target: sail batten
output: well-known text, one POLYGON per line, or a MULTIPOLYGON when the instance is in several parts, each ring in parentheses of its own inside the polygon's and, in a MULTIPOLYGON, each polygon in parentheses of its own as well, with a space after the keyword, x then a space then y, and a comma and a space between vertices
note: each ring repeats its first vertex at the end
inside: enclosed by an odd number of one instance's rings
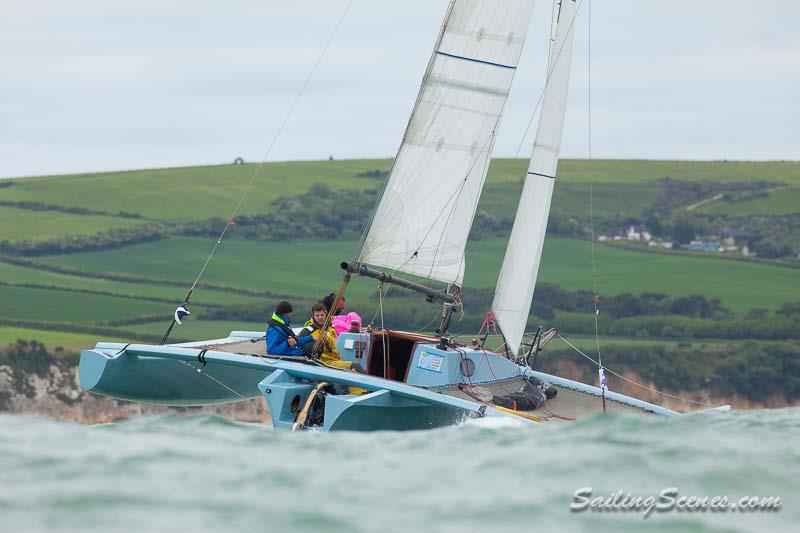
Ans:
POLYGON ((458 285, 463 283, 465 246, 485 178, 496 134, 522 49, 533 7, 533 0, 455 0, 450 6, 434 50, 403 140, 358 255, 359 262, 458 285))
POLYGON ((512 69, 517 69, 516 65, 507 65, 493 62, 485 60, 452 54, 446 52, 440 51, 436 51, 436 54, 452 58, 479 63, 482 64, 494 66, 501 68, 512 69))
POLYGON ((491 309, 510 349, 517 353, 521 344, 531 307, 546 230, 561 144, 569 81, 576 10, 575 2, 571 0, 562 0, 555 16, 555 38, 551 44, 547 81, 542 102, 542 108, 532 155, 497 285, 491 309))

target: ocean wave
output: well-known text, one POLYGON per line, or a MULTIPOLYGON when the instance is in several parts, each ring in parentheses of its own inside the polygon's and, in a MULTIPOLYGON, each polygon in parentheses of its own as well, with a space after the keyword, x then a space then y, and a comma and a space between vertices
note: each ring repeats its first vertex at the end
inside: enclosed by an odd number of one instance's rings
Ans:
POLYGON ((14 415, 0 415, 0 504, 8 530, 148 531, 246 529, 329 531, 473 530, 522 531, 533 529, 610 531, 643 527, 642 516, 616 513, 570 514, 569 504, 576 488, 591 486, 596 494, 611 494, 619 490, 645 497, 673 485, 686 495, 779 496, 788 504, 776 514, 673 514, 648 518, 647 526, 675 530, 708 529, 771 531, 790 530, 800 519, 800 510, 789 504, 798 498, 800 408, 741 412, 695 414, 668 419, 624 414, 595 415, 572 423, 550 421, 528 428, 488 419, 431 431, 397 432, 287 433, 211 415, 189 416, 167 415, 94 426, 14 415))

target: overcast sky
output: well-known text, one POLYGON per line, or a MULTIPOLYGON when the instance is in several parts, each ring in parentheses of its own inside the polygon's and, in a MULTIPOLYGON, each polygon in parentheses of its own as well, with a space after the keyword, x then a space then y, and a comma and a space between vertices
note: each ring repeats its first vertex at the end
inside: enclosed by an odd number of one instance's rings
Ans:
MULTIPOLYGON (((56 173, 226 163, 238 156, 259 162, 292 101, 347 4, 347 0, 274 1, 62 0, 0 0, 0 177, 56 173)), ((593 157, 681 159, 800 159, 800 30, 800 1, 670 0, 591 0, 591 67, 592 153, 593 157)), ((387 157, 396 153, 448 0, 356 0, 271 156, 269 160, 387 157)), ((542 86, 551 0, 538 1, 494 155, 514 156, 542 86)), ((579 19, 563 157, 588 157, 587 68, 588 0, 584 0, 579 19)), ((527 157, 531 144, 530 135, 521 154, 527 157)))

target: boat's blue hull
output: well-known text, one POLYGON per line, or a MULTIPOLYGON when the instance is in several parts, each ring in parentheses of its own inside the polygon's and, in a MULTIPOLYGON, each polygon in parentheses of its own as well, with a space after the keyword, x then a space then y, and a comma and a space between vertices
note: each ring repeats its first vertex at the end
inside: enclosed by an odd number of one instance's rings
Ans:
MULTIPOLYGON (((292 429, 300 411, 317 383, 324 382, 365 389, 368 393, 360 395, 345 394, 327 395, 325 402, 324 421, 319 428, 326 430, 396 430, 421 429, 452 425, 470 417, 499 416, 530 424, 533 420, 508 413, 457 394, 443 393, 465 383, 491 385, 532 375, 550 382, 566 392, 591 401, 591 408, 596 409, 601 392, 598 388, 562 378, 539 373, 512 363, 503 357, 476 349, 443 350, 431 344, 416 343, 403 371, 405 382, 288 360, 209 349, 196 345, 161 346, 108 343, 99 343, 95 349, 82 352, 80 364, 80 381, 85 390, 130 401, 178 406, 192 406, 234 402, 263 396, 268 403, 273 428, 292 429)), ((676 413, 665 408, 615 393, 607 393, 606 397, 614 406, 668 416, 676 413)), ((356 345, 345 336, 341 341, 343 357, 356 345)))

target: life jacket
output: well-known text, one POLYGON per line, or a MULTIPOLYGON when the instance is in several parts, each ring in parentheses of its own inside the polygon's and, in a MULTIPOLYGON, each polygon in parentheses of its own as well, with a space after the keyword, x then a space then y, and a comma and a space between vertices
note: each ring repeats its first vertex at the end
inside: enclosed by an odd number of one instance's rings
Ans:
MULTIPOLYGON (((333 327, 329 326, 326 333, 323 337, 324 347, 320 358, 325 362, 336 361, 341 360, 336 346, 336 333, 333 327)), ((320 333, 320 327, 310 318, 304 325, 303 329, 300 333, 301 336, 317 334, 315 338, 318 338, 320 333)))
MULTIPOLYGON (((324 341, 323 351, 320 355, 320 360, 325 364, 331 367, 349 370, 353 369, 353 363, 349 361, 342 361, 336 345, 336 331, 332 326, 328 326, 327 334, 323 337, 324 341)), ((304 327, 299 334, 302 336, 314 335, 317 331, 317 339, 321 332, 319 326, 311 319, 304 324, 304 327)), ((346 387, 348 394, 365 394, 370 391, 357 387, 346 387)))
POLYGON ((268 327, 274 327, 285 334, 287 338, 297 338, 294 332, 289 326, 285 320, 275 313, 273 313, 271 317, 268 321, 268 327))

